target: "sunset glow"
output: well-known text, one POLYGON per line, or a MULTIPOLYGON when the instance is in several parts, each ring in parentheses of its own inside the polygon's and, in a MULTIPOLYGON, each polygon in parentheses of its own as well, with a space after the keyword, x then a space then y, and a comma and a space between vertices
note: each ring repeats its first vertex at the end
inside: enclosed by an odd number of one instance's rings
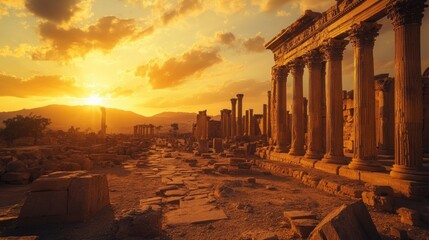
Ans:
MULTIPOLYGON (((206 108, 209 115, 219 115, 219 110, 230 106, 229 99, 239 92, 244 94, 245 108, 254 108, 256 113, 262 113, 261 102, 266 101, 266 92, 270 89, 271 71, 274 61, 271 51, 265 49, 264 44, 301 16, 305 10, 322 11, 335 4, 335 0, 271 0, 259 1, 236 0, 232 1, 218 0, 205 1, 197 0, 94 0, 52 1, 56 8, 45 8, 46 1, 36 0, 1 0, 0 5, 0 27, 5 38, 0 38, 0 111, 9 111, 60 103, 65 105, 102 104, 147 115, 171 111, 194 112, 206 108)), ((394 71, 393 29, 389 20, 385 18, 379 21, 383 25, 374 47, 375 74, 388 73, 392 76, 394 71)), ((353 51, 350 43, 344 53, 343 70, 343 89, 348 90, 353 89, 353 51)), ((422 33, 422 70, 429 66, 429 35, 422 33)), ((427 33, 429 17, 424 17, 421 32, 427 33)), ((308 95, 308 81, 304 81, 304 96, 308 95)), ((287 81, 288 89, 292 89, 292 81, 287 81)), ((288 94, 289 103, 293 94, 288 94)), ((306 70, 304 80, 308 78, 306 70)), ((425 16, 429 15, 427 8, 425 16)))

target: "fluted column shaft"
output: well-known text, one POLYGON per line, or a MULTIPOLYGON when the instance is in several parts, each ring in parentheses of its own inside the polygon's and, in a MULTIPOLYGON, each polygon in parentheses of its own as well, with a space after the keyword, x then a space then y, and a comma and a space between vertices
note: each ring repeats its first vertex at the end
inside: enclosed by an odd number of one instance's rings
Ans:
POLYGON ((375 38, 378 34, 381 25, 376 23, 362 22, 352 26, 349 32, 350 37, 354 50, 354 126, 354 132, 355 136, 354 147, 354 156, 351 163, 349 164, 349 168, 354 169, 368 171, 382 171, 385 169, 376 161, 377 155, 375 109, 374 69, 373 49, 375 38))
POLYGON ((343 52, 348 41, 335 39, 328 39, 322 49, 326 62, 326 153, 322 161, 327 163, 346 164, 343 151, 343 124, 342 101, 342 64, 343 52))
POLYGON ((291 63, 289 67, 293 78, 293 93, 292 116, 292 135, 291 148, 289 154, 291 155, 300 156, 305 154, 304 146, 305 143, 304 138, 304 109, 303 86, 303 77, 304 63, 302 59, 298 58, 291 63))
POLYGON ((244 94, 237 94, 237 129, 238 136, 243 136, 243 102, 242 103, 244 94))
POLYGON ((267 108, 267 104, 263 104, 263 119, 262 126, 263 124, 262 129, 262 134, 264 141, 266 141, 267 135, 267 129, 268 119, 267 108))
POLYGON ((287 113, 286 108, 287 104, 286 99, 287 90, 286 87, 287 77, 289 69, 285 66, 280 66, 278 67, 273 67, 272 74, 274 77, 274 81, 276 81, 276 89, 275 87, 276 92, 274 101, 276 112, 275 111, 276 122, 276 126, 277 144, 275 148, 275 152, 288 152, 287 139, 287 113))
POLYGON ((232 138, 236 137, 237 133, 236 128, 237 125, 236 120, 236 106, 237 100, 236 98, 232 98, 231 101, 231 132, 231 136, 232 138))
POLYGON ((268 98, 267 107, 267 139, 268 141, 271 136, 271 113, 272 109, 271 104, 271 91, 268 91, 267 94, 268 98))
POLYGON ((323 156, 323 126, 322 105, 323 101, 322 70, 322 58, 321 53, 317 50, 312 50, 306 55, 305 59, 309 72, 309 81, 308 104, 308 142, 307 151, 305 157, 309 159, 321 159, 323 156))
POLYGON ((245 120, 244 131, 246 136, 247 136, 251 135, 249 133, 249 110, 246 110, 245 113, 245 120))
POLYGON ((395 41, 395 134, 395 163, 390 174, 395 178, 418 181, 429 181, 429 175, 427 170, 422 167, 422 131, 423 121, 422 98, 421 62, 420 47, 420 29, 425 5, 426 0, 391 0, 387 6, 388 17, 391 19, 394 27, 395 41))

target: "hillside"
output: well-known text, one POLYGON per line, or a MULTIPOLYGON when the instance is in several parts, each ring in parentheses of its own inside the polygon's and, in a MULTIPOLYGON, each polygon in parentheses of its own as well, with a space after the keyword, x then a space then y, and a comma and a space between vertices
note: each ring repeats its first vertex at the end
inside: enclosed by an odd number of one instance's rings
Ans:
MULTIPOLYGON (((89 129, 96 132, 100 129, 101 114, 98 106, 77 106, 55 105, 50 105, 48 106, 31 109, 26 109, 10 112, 0 112, 0 123, 5 119, 13 117, 17 115, 27 115, 31 113, 43 116, 51 119, 52 123, 49 127, 52 129, 57 129, 66 130, 72 126, 77 127, 83 130, 89 129)), ((151 117, 147 117, 134 113, 134 112, 111 108, 106 108, 106 118, 108 129, 108 133, 132 133, 133 129, 132 127, 137 124, 152 124, 157 126, 161 125, 162 127, 161 131, 168 131, 171 123, 176 122, 179 124, 179 132, 190 132, 191 130, 192 123, 195 122, 196 114, 192 113, 179 113, 167 112, 158 114, 151 117)))

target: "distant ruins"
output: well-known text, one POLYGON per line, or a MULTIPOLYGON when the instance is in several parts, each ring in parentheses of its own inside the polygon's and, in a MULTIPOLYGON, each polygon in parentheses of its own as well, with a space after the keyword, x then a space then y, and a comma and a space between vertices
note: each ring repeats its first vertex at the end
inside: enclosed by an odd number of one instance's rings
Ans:
POLYGON ((301 17, 271 40, 265 46, 274 53, 275 64, 272 68, 271 89, 268 93, 268 101, 263 106, 263 115, 254 114, 253 108, 242 112, 243 94, 237 94, 237 98, 231 99, 231 109, 221 109, 220 135, 207 135, 211 125, 205 110, 199 113, 195 127, 194 136, 198 139, 222 138, 224 143, 244 141, 259 141, 258 154, 272 160, 278 160, 297 163, 319 169, 324 171, 374 184, 386 184, 407 196, 429 195, 429 172, 423 165, 423 152, 429 151, 429 67, 422 75, 421 71, 420 40, 420 27, 427 1, 393 0, 367 1, 362 0, 338 0, 336 4, 323 13, 308 10, 301 17), (386 74, 374 75, 373 47, 381 26, 376 21, 386 16, 392 21, 395 34, 395 75, 391 77, 386 74), (343 51, 350 42, 354 49, 354 91, 347 92, 342 90, 342 69, 343 51), (286 84, 289 75, 293 78, 292 89, 293 99, 290 114, 287 110, 286 84), (308 102, 303 96, 303 75, 305 66, 308 68, 309 83, 308 102), (393 167, 378 160, 378 154, 390 156, 394 161, 393 167), (354 153, 351 161, 344 155, 344 151, 354 153))

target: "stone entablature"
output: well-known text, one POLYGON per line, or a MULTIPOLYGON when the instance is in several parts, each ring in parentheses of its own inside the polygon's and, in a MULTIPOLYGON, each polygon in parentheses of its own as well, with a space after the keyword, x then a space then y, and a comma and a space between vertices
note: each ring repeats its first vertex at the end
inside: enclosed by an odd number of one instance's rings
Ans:
POLYGON ((342 37, 351 29, 352 25, 365 21, 373 22, 386 16, 386 6, 390 0, 380 0, 376 1, 364 0, 338 0, 336 5, 333 6, 326 11, 322 13, 307 11, 295 22, 267 43, 265 47, 273 51, 276 65, 284 65, 298 57, 302 57, 309 51, 321 47, 326 39, 342 37))

